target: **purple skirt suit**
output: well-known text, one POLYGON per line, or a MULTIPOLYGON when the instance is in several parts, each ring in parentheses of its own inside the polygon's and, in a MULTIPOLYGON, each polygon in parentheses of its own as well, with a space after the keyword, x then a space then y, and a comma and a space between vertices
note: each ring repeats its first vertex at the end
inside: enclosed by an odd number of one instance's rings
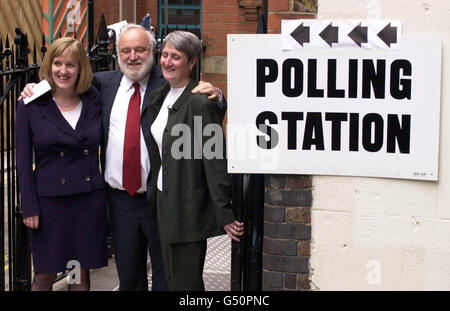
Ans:
POLYGON ((29 230, 34 273, 57 273, 73 267, 69 263, 74 260, 78 261, 83 269, 99 268, 107 265, 107 229, 104 181, 99 168, 99 148, 102 139, 101 118, 102 103, 98 90, 92 86, 87 92, 81 95, 82 107, 81 115, 74 130, 61 113, 49 92, 25 105, 22 101, 18 102, 16 124, 16 151, 18 178, 23 218, 39 215, 39 228, 29 230), (36 165, 33 168, 33 152, 36 165))

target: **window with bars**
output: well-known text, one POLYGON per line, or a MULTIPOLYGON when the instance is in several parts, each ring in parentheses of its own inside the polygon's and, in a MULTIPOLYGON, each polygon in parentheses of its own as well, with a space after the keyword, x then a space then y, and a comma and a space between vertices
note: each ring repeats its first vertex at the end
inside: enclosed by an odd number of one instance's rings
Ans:
POLYGON ((193 32, 201 39, 201 0, 159 0, 159 18, 158 37, 161 38, 167 33, 169 33, 175 30, 181 30, 193 32), (165 12, 167 12, 167 19, 166 21, 165 12), (165 4, 167 2, 167 9, 166 11, 165 4))

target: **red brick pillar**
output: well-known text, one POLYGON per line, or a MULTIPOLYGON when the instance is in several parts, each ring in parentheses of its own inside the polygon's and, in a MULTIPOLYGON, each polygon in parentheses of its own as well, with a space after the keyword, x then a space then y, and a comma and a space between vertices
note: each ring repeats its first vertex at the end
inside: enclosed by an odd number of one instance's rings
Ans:
POLYGON ((264 232, 263 251, 263 290, 309 290, 309 266, 311 230, 311 209, 312 200, 311 187, 312 177, 301 175, 266 175, 265 182, 264 232))

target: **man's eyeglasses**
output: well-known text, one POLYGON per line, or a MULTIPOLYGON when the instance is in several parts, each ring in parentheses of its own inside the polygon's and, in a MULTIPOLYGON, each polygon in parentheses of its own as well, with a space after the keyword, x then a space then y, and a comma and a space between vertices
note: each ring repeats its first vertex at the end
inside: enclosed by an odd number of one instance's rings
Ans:
POLYGON ((124 55, 129 55, 134 51, 135 54, 142 54, 149 50, 146 48, 138 48, 134 49, 124 48, 122 50, 121 48, 119 52, 124 55))

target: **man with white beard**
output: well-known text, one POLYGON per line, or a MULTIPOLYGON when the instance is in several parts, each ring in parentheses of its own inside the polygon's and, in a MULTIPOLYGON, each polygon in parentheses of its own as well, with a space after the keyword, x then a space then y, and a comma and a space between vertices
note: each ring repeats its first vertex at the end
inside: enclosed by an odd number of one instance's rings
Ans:
MULTIPOLYGON (((157 43, 152 34, 143 27, 138 25, 130 24, 123 29, 118 38, 117 43, 120 71, 101 72, 94 75, 93 83, 101 93, 103 104, 103 154, 104 173, 107 189, 110 219, 115 258, 120 284, 120 290, 138 290, 143 291, 148 289, 147 270, 147 247, 149 250, 152 267, 152 290, 168 290, 165 277, 156 219, 150 217, 150 206, 147 195, 147 191, 151 186, 146 184, 150 171, 150 163, 148 151, 150 131, 149 116, 149 98, 152 91, 160 87, 165 81, 159 67, 154 65, 154 49, 157 43), (140 130, 140 140, 137 147, 131 153, 139 158, 130 161, 136 165, 140 160, 138 167, 141 178, 134 178, 133 183, 137 179, 137 183, 130 187, 123 182, 125 155, 124 147, 128 129, 127 120, 133 98, 140 102, 140 130)), ((217 103, 221 107, 221 96, 213 85, 202 81, 193 91, 208 94, 210 99, 217 99, 217 103)), ((139 115, 135 120, 139 124, 139 115)))

